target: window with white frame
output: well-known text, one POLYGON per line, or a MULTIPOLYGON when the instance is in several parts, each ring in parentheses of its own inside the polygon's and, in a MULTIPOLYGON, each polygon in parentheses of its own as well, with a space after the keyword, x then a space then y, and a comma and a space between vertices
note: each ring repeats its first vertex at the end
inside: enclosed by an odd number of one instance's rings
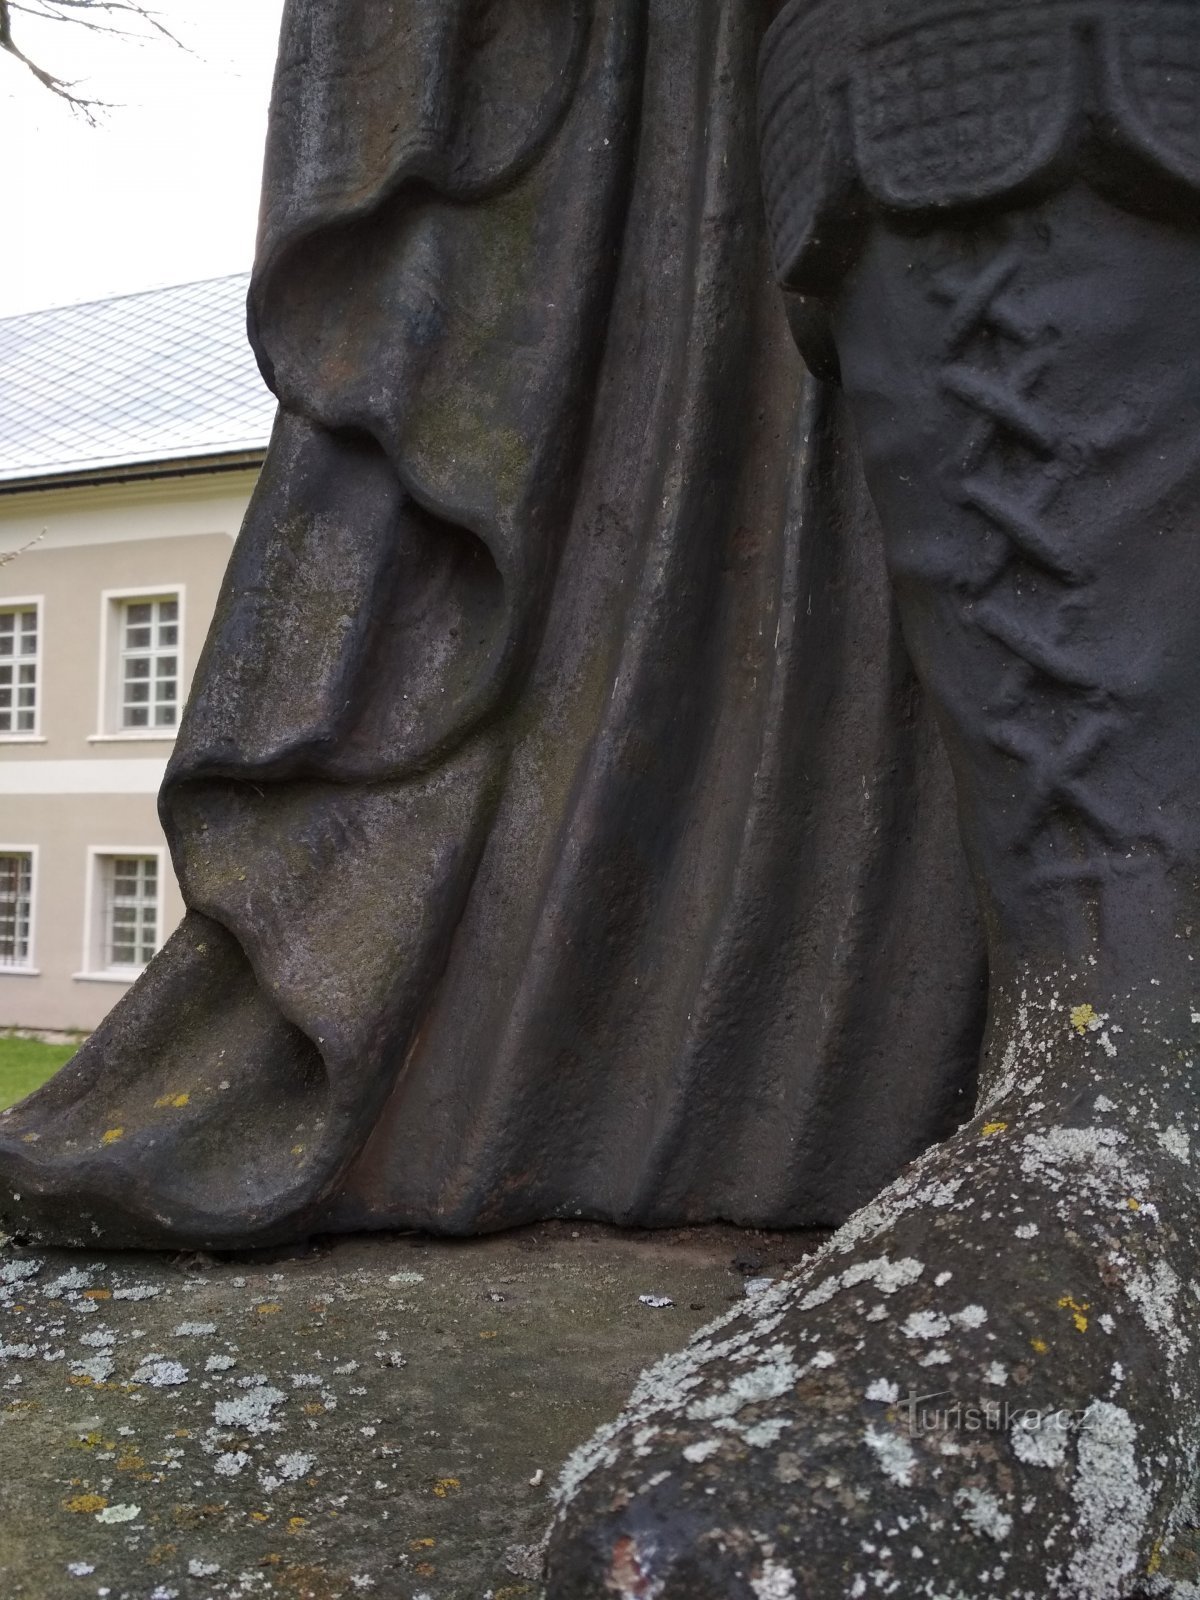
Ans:
POLYGON ((98 883, 100 898, 98 923, 99 945, 93 964, 97 970, 140 969, 148 963, 158 947, 160 920, 160 864, 158 855, 114 854, 97 856, 98 883))
POLYGON ((34 735, 37 730, 39 675, 39 608, 35 603, 0 604, 0 735, 34 735))
POLYGON ((31 940, 33 861, 32 851, 0 850, 0 969, 25 969, 31 965, 31 940))
POLYGON ((175 730, 179 714, 179 596, 170 594, 153 597, 130 597, 116 601, 118 640, 117 681, 118 730, 175 730))

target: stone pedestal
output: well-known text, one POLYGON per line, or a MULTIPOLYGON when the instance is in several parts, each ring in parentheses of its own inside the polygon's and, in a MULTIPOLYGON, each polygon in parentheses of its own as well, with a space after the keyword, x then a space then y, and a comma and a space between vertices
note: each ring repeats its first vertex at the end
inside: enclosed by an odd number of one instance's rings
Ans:
POLYGON ((553 1515, 549 1493, 565 1456, 621 1407, 641 1367, 685 1342, 694 1330, 811 1248, 814 1236, 752 1234, 721 1228, 649 1235, 551 1225, 462 1244, 393 1236, 353 1239, 298 1255, 214 1260, 203 1256, 0 1251, 0 1462, 6 1506, 0 1538, 0 1594, 27 1600, 220 1600, 263 1595, 329 1600, 361 1594, 385 1600, 532 1600, 538 1591, 539 1543, 553 1515))

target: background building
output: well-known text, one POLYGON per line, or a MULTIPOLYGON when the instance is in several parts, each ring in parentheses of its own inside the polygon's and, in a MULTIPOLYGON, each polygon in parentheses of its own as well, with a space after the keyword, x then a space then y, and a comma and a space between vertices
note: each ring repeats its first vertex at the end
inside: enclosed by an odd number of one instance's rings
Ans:
POLYGON ((156 795, 229 555, 265 452, 275 408, 244 339, 245 274, 0 319, 0 1026, 86 1030, 96 1024, 179 920, 182 905, 157 818, 156 795))

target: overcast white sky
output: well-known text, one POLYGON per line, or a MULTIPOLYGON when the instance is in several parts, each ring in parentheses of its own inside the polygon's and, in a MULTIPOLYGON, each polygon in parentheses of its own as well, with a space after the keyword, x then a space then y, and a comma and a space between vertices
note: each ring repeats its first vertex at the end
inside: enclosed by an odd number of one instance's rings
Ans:
POLYGON ((157 0, 158 15, 189 48, 186 52, 165 41, 141 43, 100 37, 76 26, 14 18, 14 36, 27 54, 89 95, 114 104, 94 128, 41 87, 19 64, 0 53, 0 150, 4 151, 5 248, 0 253, 0 315, 245 270, 252 260, 266 111, 283 0, 157 0))

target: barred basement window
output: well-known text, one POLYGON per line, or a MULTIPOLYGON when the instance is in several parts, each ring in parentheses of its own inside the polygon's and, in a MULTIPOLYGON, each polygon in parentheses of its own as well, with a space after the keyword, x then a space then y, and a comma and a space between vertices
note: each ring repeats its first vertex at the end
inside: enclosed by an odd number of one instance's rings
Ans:
POLYGON ((129 599, 119 603, 120 627, 120 728, 127 729, 175 728, 179 716, 179 604, 176 596, 148 599, 129 599))
POLYGON ((24 968, 30 965, 30 939, 32 904, 32 852, 2 852, 0 856, 0 968, 24 968))
POLYGON ((159 905, 158 858, 154 856, 110 856, 100 858, 103 895, 102 927, 103 933, 102 965, 107 968, 144 967, 150 960, 158 947, 159 905))
POLYGON ((0 608, 0 734, 35 734, 37 730, 38 657, 39 635, 37 605, 0 608))

